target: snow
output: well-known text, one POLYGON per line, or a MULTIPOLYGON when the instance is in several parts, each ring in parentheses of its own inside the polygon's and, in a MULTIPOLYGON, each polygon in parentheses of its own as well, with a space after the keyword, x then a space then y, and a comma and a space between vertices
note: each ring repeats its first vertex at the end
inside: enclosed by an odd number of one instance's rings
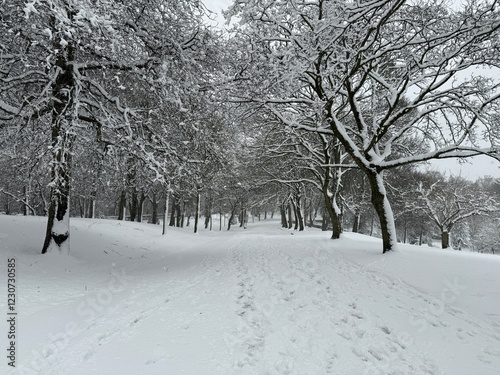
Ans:
MULTIPOLYGON (((245 229, 235 227, 230 231, 209 231, 202 229, 194 236, 191 228, 169 228, 167 236, 161 236, 161 227, 148 224, 91 219, 71 219, 71 255, 56 257, 39 255, 46 223, 44 218, 0 215, 0 245, 2 274, 8 258, 16 257, 18 326, 17 369, 9 369, 4 358, 0 364, 3 374, 77 375, 100 374, 399 374, 500 374, 500 299, 498 293, 500 278, 500 257, 399 244, 399 251, 382 255, 380 240, 348 232, 338 240, 329 240, 330 233, 311 228, 306 233, 282 230, 277 221, 254 222, 245 229)), ((0 310, 5 311, 6 285, 3 281, 0 288, 0 310)), ((0 332, 7 332, 6 319, 1 319, 0 332)))

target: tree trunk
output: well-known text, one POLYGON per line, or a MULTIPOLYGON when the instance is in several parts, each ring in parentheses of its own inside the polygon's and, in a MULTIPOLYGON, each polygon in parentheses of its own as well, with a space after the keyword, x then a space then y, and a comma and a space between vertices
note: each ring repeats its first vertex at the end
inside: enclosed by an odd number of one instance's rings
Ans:
POLYGON ((137 192, 135 188, 132 188, 131 194, 130 196, 129 203, 130 221, 133 222, 135 221, 137 216, 138 200, 137 192))
MULTIPOLYGON (((163 226, 162 235, 165 235, 166 233, 166 227, 167 227, 166 223, 168 216, 169 201, 170 195, 170 188, 167 188, 165 194, 165 206, 164 215, 163 226)), ((173 220, 173 214, 171 218, 171 224, 173 220)), ((172 209, 172 215, 173 213, 173 207, 172 209)))
POLYGON ((194 221, 194 233, 197 233, 199 216, 200 212, 200 200, 201 202, 200 194, 201 193, 197 192, 196 201, 196 205, 194 221))
POLYGON ((283 228, 287 228, 288 226, 286 215, 286 209, 284 204, 283 204, 281 205, 280 206, 281 224, 283 228))
POLYGON ((228 225, 227 230, 230 230, 233 219, 234 219, 235 213, 236 208, 234 208, 231 212, 231 214, 228 221, 228 225))
POLYGON ((323 195, 325 202, 326 214, 327 212, 332 226, 332 234, 331 239, 339 239, 342 232, 342 228, 340 215, 340 211, 336 202, 335 197, 327 188, 323 188, 323 195))
POLYGON ((360 208, 358 207, 355 208, 352 230, 353 233, 357 233, 359 232, 360 216, 360 208))
POLYGON ((138 199, 137 212, 137 222, 142 222, 142 221, 144 202, 146 198, 144 191, 141 191, 141 192, 138 199))
MULTIPOLYGON (((150 196, 150 200, 152 207, 152 214, 151 221, 153 224, 157 224, 158 222, 158 203, 156 193, 157 192, 153 191, 151 197, 150 196)), ((163 221, 165 223, 167 219, 168 216, 166 214, 163 221)))
POLYGON ((379 219, 383 243, 383 253, 393 250, 396 247, 397 241, 394 219, 392 209, 388 200, 384 184, 383 171, 377 172, 373 172, 367 173, 367 177, 370 183, 371 191, 371 201, 379 219))
POLYGON ((240 225, 238 226, 242 227, 244 226, 245 214, 245 208, 243 202, 241 204, 240 221, 240 225))
MULTIPOLYGON (((175 216, 177 205, 177 200, 174 194, 172 197, 172 207, 170 217, 169 226, 175 226, 176 222, 176 216, 175 216)), ((168 191, 167 194, 169 194, 168 191)))
POLYGON ((85 216, 85 208, 83 204, 82 203, 82 199, 83 201, 85 200, 80 197, 78 199, 78 206, 80 214, 80 218, 84 218, 85 216))
POLYGON ((126 198, 126 191, 124 190, 122 190, 119 201, 118 210, 118 220, 125 220, 125 216, 126 198))
POLYGON ((321 227, 322 231, 327 231, 328 227, 327 214, 327 210, 326 205, 323 209, 322 216, 322 223, 321 227))
POLYGON ((299 231, 304 231, 305 228, 304 223, 304 217, 302 211, 301 198, 300 194, 299 194, 296 199, 296 211, 299 231))
POLYGON ((297 230, 298 228, 298 217, 296 204, 293 202, 292 201, 291 206, 293 210, 294 224, 294 230, 297 230))
POLYGON ((22 187, 24 188, 23 189, 24 202, 22 205, 22 211, 24 216, 28 216, 29 214, 29 190, 27 186, 26 185, 22 187))
POLYGON ((441 234, 442 245, 442 249, 445 249, 449 247, 450 238, 449 233, 449 231, 443 230, 441 234))
MULTIPOLYGON (((74 102, 75 88, 75 82, 72 69, 67 63, 74 61, 74 49, 71 43, 62 48, 61 35, 54 37, 54 50, 58 51, 55 57, 55 64, 60 71, 51 87, 54 98, 53 102, 51 124, 51 182, 50 203, 48 211, 48 220, 45 238, 41 254, 57 251, 61 253, 69 253, 69 244, 70 228, 69 224, 70 210, 70 181, 72 137, 71 129, 76 115, 74 102)), ((71 19, 73 15, 68 11, 68 15, 71 19)))
POLYGON ((404 230, 403 243, 407 244, 407 238, 408 226, 408 222, 405 218, 404 223, 404 230))
POLYGON ((210 228, 211 227, 211 223, 212 205, 212 200, 211 196, 208 196, 206 200, 205 207, 205 219, 204 224, 206 230, 210 224, 210 228))
POLYGON ((287 207, 288 213, 288 229, 291 229, 293 225, 292 214, 292 209, 290 203, 289 203, 287 207))

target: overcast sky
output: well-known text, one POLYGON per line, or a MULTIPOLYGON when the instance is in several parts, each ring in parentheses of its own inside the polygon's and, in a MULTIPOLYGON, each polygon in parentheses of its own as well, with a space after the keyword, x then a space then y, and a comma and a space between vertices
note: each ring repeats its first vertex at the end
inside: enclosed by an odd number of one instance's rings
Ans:
MULTIPOLYGON (((495 177, 500 177, 500 162, 488 157, 476 157, 469 159, 469 163, 461 163, 454 159, 441 160, 437 161, 433 161, 429 167, 431 169, 436 169, 440 170, 448 175, 452 174, 456 175, 460 174, 462 177, 474 180, 481 176, 488 175, 495 177)), ((209 10, 218 13, 218 17, 217 20, 221 29, 224 25, 224 19, 221 14, 221 10, 226 10, 232 2, 232 0, 205 0, 205 4, 209 10)))

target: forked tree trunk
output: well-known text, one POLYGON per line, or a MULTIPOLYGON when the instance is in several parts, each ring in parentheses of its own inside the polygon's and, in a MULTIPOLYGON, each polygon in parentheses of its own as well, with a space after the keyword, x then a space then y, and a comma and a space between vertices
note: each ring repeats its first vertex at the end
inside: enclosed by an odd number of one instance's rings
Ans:
POLYGON ((383 175, 383 171, 378 172, 371 172, 367 173, 367 177, 370 183, 371 191, 371 201, 379 219, 383 243, 383 254, 396 248, 397 240, 394 219, 392 209, 385 189, 383 175))

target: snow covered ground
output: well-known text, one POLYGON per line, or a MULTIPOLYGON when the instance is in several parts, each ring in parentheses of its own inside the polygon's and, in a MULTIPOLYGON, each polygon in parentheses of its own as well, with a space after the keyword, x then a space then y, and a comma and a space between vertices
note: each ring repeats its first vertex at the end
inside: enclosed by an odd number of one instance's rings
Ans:
POLYGON ((147 224, 102 220, 72 219, 72 256, 39 255, 45 228, 45 218, 0 216, 1 283, 0 288, 0 332, 5 353, 7 328, 6 307, 6 262, 9 257, 16 257, 17 287, 17 369, 10 369, 4 355, 0 364, 1 374, 82 375, 95 374, 132 375, 307 374, 426 374, 475 375, 500 374, 500 257, 404 245, 395 253, 382 255, 379 240, 347 232, 339 241, 331 241, 328 233, 312 229, 299 233, 282 230, 276 220, 250 224, 246 230, 236 227, 229 231, 203 231, 195 236, 189 229, 169 229, 167 237, 162 237, 160 227, 147 224))

